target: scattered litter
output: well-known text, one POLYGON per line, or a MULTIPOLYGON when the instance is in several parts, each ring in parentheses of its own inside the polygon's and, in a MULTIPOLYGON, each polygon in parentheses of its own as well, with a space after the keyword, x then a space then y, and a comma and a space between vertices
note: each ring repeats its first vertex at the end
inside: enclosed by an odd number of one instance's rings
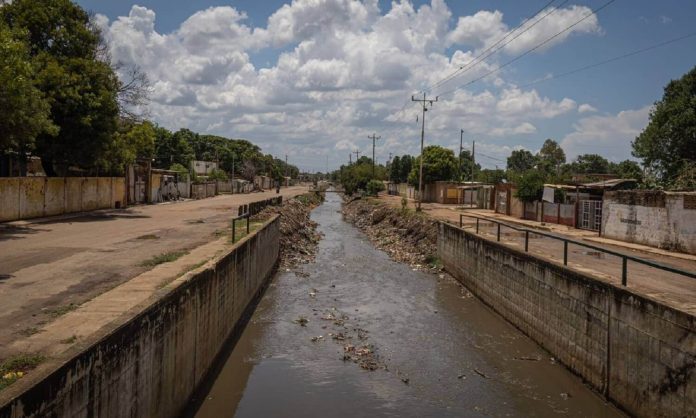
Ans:
POLYGON ((466 377, 466 375, 464 374, 460 374, 459 376, 458 374, 458 379, 465 379, 466 377))
POLYGON ((299 317, 299 318, 293 321, 294 322, 304 327, 309 321, 306 317, 302 316, 299 317))
POLYGON ((564 392, 560 394, 561 398, 565 400, 566 400, 572 397, 569 393, 564 392))
POLYGON ((473 369, 475 373, 476 373, 482 377, 488 379, 489 377, 485 374, 477 369, 473 369))
POLYGON ((313 342, 317 342, 318 341, 323 340, 324 337, 321 335, 317 336, 311 337, 311 341, 313 342))
POLYGON ((406 384, 407 386, 410 382, 410 379, 406 377, 402 378, 401 377, 402 382, 406 384))
POLYGON ((526 356, 523 356, 519 357, 514 357, 515 360, 532 361, 539 361, 542 359, 539 357, 526 356))

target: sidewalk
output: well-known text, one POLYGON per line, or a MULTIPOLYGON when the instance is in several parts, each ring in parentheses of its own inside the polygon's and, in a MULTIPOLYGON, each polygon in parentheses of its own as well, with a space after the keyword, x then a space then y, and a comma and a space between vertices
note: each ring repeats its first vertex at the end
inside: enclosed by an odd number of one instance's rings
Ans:
MULTIPOLYGON (((54 334, 47 330, 51 323, 61 324, 64 315, 72 311, 83 312, 82 305, 95 306, 90 300, 100 300, 101 305, 108 306, 103 301, 107 293, 138 276, 151 277, 156 271, 167 272, 166 277, 148 280, 148 286, 155 287, 191 266, 208 259, 223 246, 220 240, 227 235, 232 217, 237 216, 238 206, 278 196, 274 190, 261 193, 222 195, 205 199, 184 201, 167 204, 145 205, 115 210, 104 210, 73 215, 22 221, 0 224, 0 338, 0 358, 27 346, 12 344, 25 339, 34 347, 55 340, 54 334), (183 263, 184 267, 176 272, 152 267, 152 260, 181 257, 176 262, 163 264, 171 268, 183 263)), ((308 186, 282 188, 280 193, 285 199, 308 192, 308 186)), ((69 332, 67 325, 58 334, 68 342, 74 335, 78 341, 89 331, 69 332)), ((117 303, 126 305, 138 302, 140 296, 134 293, 130 301, 120 299, 117 303)), ((84 324, 87 331, 91 324, 84 324)))
MULTIPOLYGON (((424 214, 459 225, 459 214, 469 214, 531 229, 541 230, 575 241, 586 241, 594 246, 638 258, 644 259, 690 272, 696 271, 696 256, 668 251, 598 237, 596 232, 575 229, 564 225, 548 224, 542 225, 537 222, 518 219, 488 210, 472 209, 459 209, 455 206, 433 203, 422 203, 424 214)), ((630 261, 628 265, 628 288, 692 314, 696 314, 696 280, 685 276, 630 261)), ((568 251, 568 267, 590 274, 599 279, 620 286, 622 270, 621 258, 584 247, 570 244, 568 251)), ((563 245, 558 241, 551 238, 530 234, 529 253, 560 264, 563 264, 563 245)), ((524 251, 524 233, 503 228, 500 242, 524 251)), ((483 221, 479 226, 480 235, 493 240, 497 239, 497 229, 494 224, 483 221)), ((401 197, 384 195, 379 198, 392 206, 401 207, 401 197)), ((463 218, 464 229, 474 229, 476 222, 474 218, 463 218)), ((409 207, 413 209, 413 201, 409 201, 409 207)))

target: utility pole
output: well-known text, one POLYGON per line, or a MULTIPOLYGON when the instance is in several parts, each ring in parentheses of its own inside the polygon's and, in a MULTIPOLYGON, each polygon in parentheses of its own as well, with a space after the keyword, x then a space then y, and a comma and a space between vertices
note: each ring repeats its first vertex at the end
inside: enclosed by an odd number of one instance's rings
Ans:
POLYGON ((389 154, 389 158, 387 162, 387 166, 388 182, 391 182, 391 163, 393 154, 391 151, 389 154))
MULTIPOLYGON (((460 131, 460 141, 459 154, 460 170, 464 171, 463 170, 463 154, 462 156, 463 150, 463 135, 464 131, 462 128, 460 131)), ((462 178, 463 180, 463 175, 462 178)))
POLYGON ((349 165, 352 165, 352 153, 349 153, 349 165))
POLYGON ((424 157, 423 153, 424 145, 425 114, 427 111, 427 104, 429 103, 432 108, 433 103, 438 101, 438 96, 434 100, 426 98, 426 94, 424 91, 423 95, 423 99, 417 99, 412 95, 412 102, 420 102, 422 106, 422 120, 421 143, 420 165, 419 172, 419 187, 418 200, 417 211, 421 211, 421 206, 423 191, 423 161, 424 157))
POLYGON ((287 185, 289 186, 289 179, 288 181, 289 174, 288 157, 286 153, 285 155, 285 162, 286 166, 285 175, 286 179, 284 180, 288 183, 287 185))
POLYGON ((373 144, 372 145, 373 156, 372 161, 372 177, 374 180, 375 176, 375 141, 381 138, 381 136, 376 136, 376 134, 371 135, 373 136, 368 136, 368 139, 372 139, 373 144))
POLYGON ((356 154, 356 163, 357 163, 359 159, 359 155, 361 154, 361 151, 357 150, 352 153, 356 154))
POLYGON ((472 156, 471 175, 471 180, 473 183, 475 176, 474 178, 475 172, 474 174, 475 168, 475 141, 472 141, 472 156))

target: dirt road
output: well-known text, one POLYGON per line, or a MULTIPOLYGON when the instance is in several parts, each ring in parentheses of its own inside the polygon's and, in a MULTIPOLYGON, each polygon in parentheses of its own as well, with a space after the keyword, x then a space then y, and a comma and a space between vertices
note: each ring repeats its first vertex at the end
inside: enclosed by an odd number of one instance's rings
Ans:
MULTIPOLYGON (((690 278, 629 261, 628 266, 628 288, 689 313, 696 313, 696 280, 690 278)), ((622 263, 621 258, 571 244, 568 249, 568 267, 585 272, 614 284, 621 284, 622 263)), ((593 241, 587 241, 588 244, 633 256, 650 260, 691 272, 696 271, 696 261, 637 251, 628 247, 603 244, 593 241)), ((563 245, 560 241, 538 235, 530 234, 529 253, 563 264, 563 245)), ((432 203, 423 204, 423 210, 428 216, 458 224, 460 213, 474 213, 452 210, 453 206, 432 203)), ((524 233, 504 228, 501 231, 501 241, 518 249, 524 250, 524 233)), ((493 223, 480 222, 480 233, 492 240, 496 240, 497 231, 493 223)), ((579 232, 563 234, 557 231, 552 232, 582 243, 584 235, 597 236, 594 232, 575 230, 579 232)), ((394 206, 401 207, 401 198, 393 196, 380 196, 380 199, 394 206)), ((464 228, 475 231, 475 220, 464 218, 464 228)), ((485 211, 477 210, 476 216, 485 211)), ((504 223, 505 219, 498 219, 504 223)))
MULTIPOLYGON (((0 224, 0 340, 0 359, 10 342, 36 333, 40 326, 73 309, 86 301, 150 269, 140 264, 158 255, 193 249, 218 238, 220 232, 229 226, 230 218, 236 215, 239 205, 277 196, 274 190, 269 192, 238 195, 223 195, 207 199, 137 207, 121 210, 101 211, 71 216, 28 222, 24 221, 0 224)), ((281 189, 284 198, 308 192, 306 185, 281 189)))

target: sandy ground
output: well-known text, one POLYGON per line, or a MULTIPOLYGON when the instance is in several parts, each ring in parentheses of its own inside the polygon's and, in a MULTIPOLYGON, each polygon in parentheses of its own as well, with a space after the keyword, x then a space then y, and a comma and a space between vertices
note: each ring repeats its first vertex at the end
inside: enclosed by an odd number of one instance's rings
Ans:
MULTIPOLYGON (((654 251, 627 243, 620 244, 616 241, 597 239, 597 233, 560 226, 527 222, 515 218, 497 214, 489 210, 457 210, 455 206, 432 203, 423 203, 423 212, 435 218, 459 224, 459 214, 464 213, 492 218, 509 223, 514 222, 536 227, 578 241, 583 241, 588 244, 667 265, 691 272, 696 271, 696 262, 692 256, 675 253, 670 255, 668 251, 660 250, 654 251)), ((628 265, 628 287, 632 290, 689 313, 696 314, 696 280, 630 261, 628 265)), ((571 244, 569 247, 568 264, 570 268, 586 272, 614 284, 621 284, 621 258, 571 244)), ((563 264, 563 246, 560 241, 536 235, 530 237, 529 251, 533 254, 563 264)), ((508 245, 524 250, 524 234, 503 228, 501 232, 501 240, 508 245)), ((480 232, 495 240, 497 232, 492 223, 480 222, 480 232)), ((394 206, 401 206, 401 197, 383 195, 380 199, 394 206)), ((475 219, 464 218, 464 228, 475 230, 475 219)), ((413 202, 409 202, 409 207, 413 209, 413 202)))
MULTIPOLYGON (((232 216, 236 216, 239 205, 277 196, 274 191, 241 195, 224 195, 202 200, 133 207, 123 210, 100 211, 72 216, 0 224, 0 359, 12 343, 35 335, 43 326, 101 294, 149 270, 140 264, 160 254, 184 250, 188 251, 219 239, 219 232, 228 227, 232 216)), ((307 192, 307 186, 297 186, 280 190, 284 197, 294 196, 307 192)))

